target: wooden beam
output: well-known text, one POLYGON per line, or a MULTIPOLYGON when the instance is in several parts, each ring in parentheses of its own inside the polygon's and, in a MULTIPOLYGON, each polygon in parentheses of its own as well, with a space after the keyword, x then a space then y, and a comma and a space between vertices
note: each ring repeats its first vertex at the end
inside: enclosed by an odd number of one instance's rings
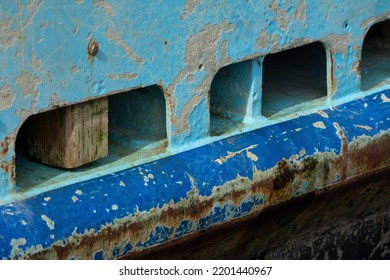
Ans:
POLYGON ((45 164, 63 168, 75 168, 91 162, 108 155, 108 97, 73 105, 32 116, 29 121, 28 126, 28 153, 30 159, 45 164))

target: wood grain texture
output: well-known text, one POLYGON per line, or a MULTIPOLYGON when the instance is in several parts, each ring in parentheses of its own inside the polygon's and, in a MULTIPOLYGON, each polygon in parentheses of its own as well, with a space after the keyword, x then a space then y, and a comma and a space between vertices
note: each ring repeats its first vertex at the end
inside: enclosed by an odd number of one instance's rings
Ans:
POLYGON ((28 153, 30 159, 45 164, 63 168, 75 168, 103 157, 108 154, 108 98, 101 98, 96 100, 90 101, 61 108, 33 116, 29 124, 28 143, 28 153))

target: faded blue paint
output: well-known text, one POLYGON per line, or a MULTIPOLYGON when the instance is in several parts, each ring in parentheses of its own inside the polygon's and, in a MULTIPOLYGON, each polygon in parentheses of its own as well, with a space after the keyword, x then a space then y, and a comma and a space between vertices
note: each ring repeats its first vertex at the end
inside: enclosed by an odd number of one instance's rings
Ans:
MULTIPOLYGON (((16 137, 17 130, 27 117, 38 112, 88 99, 155 84, 162 87, 168 104, 166 111, 169 149, 174 152, 184 150, 210 142, 209 133, 208 91, 214 75, 224 66, 253 58, 262 58, 269 53, 315 41, 322 41, 329 49, 328 68, 333 74, 334 86, 329 93, 327 104, 314 105, 318 107, 336 105, 340 98, 352 98, 360 93, 360 79, 357 65, 365 32, 373 23, 390 18, 388 2, 384 1, 331 1, 320 3, 313 3, 303 0, 283 1, 219 1, 203 0, 198 3, 190 1, 139 1, 131 4, 126 1, 84 1, 80 4, 70 0, 59 3, 43 0, 23 1, 7 1, 1 4, 0 16, 3 38, 0 42, 2 71, 0 78, 1 86, 9 86, 9 94, 15 97, 2 101, 4 108, 0 110, 1 129, 0 139, 10 138, 10 149, 1 157, 1 162, 10 166, 0 170, 0 199, 12 202, 15 185, 10 171, 13 165, 14 148, 12 144, 16 137), (89 58, 86 49, 90 39, 96 39, 100 45, 100 51, 94 59, 89 58), (344 24, 347 20, 349 25, 346 31, 344 24)), ((260 110, 261 92, 257 98, 249 98, 248 108, 253 107, 253 114, 249 109, 245 116, 256 117, 260 110)), ((265 119, 253 122, 252 128, 274 123, 265 119)), ((261 86, 261 70, 252 79, 255 87, 261 86)), ((313 106, 307 104, 302 113, 313 111, 313 106)), ((106 170, 116 170, 110 164, 106 170)), ((51 189, 47 187, 32 194, 51 189)), ((225 137, 236 132, 230 131, 225 137)))
POLYGON ((193 223, 191 221, 185 220, 186 221, 182 221, 178 228, 176 230, 175 234, 175 238, 178 238, 191 232, 192 226, 193 228, 193 223))

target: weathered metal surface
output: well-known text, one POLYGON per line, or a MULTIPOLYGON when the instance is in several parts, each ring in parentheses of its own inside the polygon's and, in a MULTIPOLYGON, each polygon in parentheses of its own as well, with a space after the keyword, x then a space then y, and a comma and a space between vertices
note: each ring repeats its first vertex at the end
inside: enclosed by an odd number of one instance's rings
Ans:
POLYGON ((345 182, 359 175, 361 169, 368 172, 389 166, 390 150, 385 148, 390 146, 390 103, 387 98, 389 91, 385 91, 350 103, 232 137, 133 168, 44 193, 33 197, 1 206, 0 250, 2 258, 114 258, 144 249, 260 210, 314 190, 345 182), (380 153, 382 156, 366 156, 380 153))
MULTIPOLYGON (((15 140, 20 126, 31 115, 58 107, 155 84, 161 87, 166 98, 167 134, 170 151, 184 150, 209 141, 209 91, 213 78, 219 69, 229 64, 255 58, 262 58, 268 54, 317 41, 321 42, 327 50, 328 101, 314 106, 327 106, 344 97, 351 99, 360 92, 360 57, 365 33, 373 24, 390 18, 389 1, 330 1, 314 3, 303 0, 279 1, 183 1, 114 1, 68 1, 56 2, 42 0, 2 1, 0 8, 1 89, 0 138, 3 147, 1 161, 3 167, 0 174, 1 185, 0 194, 6 202, 15 189, 15 140), (100 49, 94 57, 89 54, 88 47, 91 42, 96 42, 100 49)), ((256 123, 268 124, 273 122, 263 119, 257 121, 251 110, 242 109, 256 123)), ((257 110, 259 97, 251 99, 254 103, 243 105, 257 110)), ((313 105, 308 105, 299 111, 311 110, 313 105)))
POLYGON ((331 188, 327 190, 315 193, 314 192, 278 205, 251 217, 233 222, 193 235, 189 238, 177 240, 127 256, 132 259, 350 259, 390 259, 390 206, 388 202, 390 197, 390 173, 388 168, 381 172, 364 177, 345 185, 341 188, 331 188))
MULTIPOLYGON (((390 6, 387 0, 344 1, 332 0, 316 3, 303 0, 279 1, 213 1, 209 0, 165 1, 87 1, 5 0, 0 3, 0 166, 0 209, 2 225, 0 229, 0 258, 116 258, 247 215, 289 199, 330 185, 339 184, 389 165, 389 120, 388 33, 388 22, 383 25, 383 37, 367 49, 383 48, 361 71, 363 43, 367 32, 374 24, 390 19, 390 6), (111 120, 125 127, 109 128, 109 134, 119 133, 119 138, 109 138, 109 143, 120 139, 117 145, 108 149, 117 153, 71 173, 30 163, 16 145, 24 139, 22 125, 31 115, 107 96, 109 100, 109 112, 115 112, 111 120), (284 104, 284 98, 275 99, 284 109, 276 114, 263 112, 263 68, 268 55, 319 41, 326 56, 326 74, 326 91, 321 98, 311 98, 298 106, 284 104), (229 82, 218 80, 218 72, 225 66, 230 67, 225 77, 234 76, 229 82), (375 73, 365 83, 361 92, 361 75, 371 71, 375 73), (232 119, 212 122, 214 111, 232 119), (383 62, 378 68, 375 61, 383 62), (144 134, 138 139, 133 135, 144 134), (227 94, 215 90, 227 90, 227 94)), ((305 85, 317 83, 296 71, 296 81, 304 81, 288 94, 305 99, 305 85)), ((276 106, 268 105, 267 111, 271 112, 276 106)))

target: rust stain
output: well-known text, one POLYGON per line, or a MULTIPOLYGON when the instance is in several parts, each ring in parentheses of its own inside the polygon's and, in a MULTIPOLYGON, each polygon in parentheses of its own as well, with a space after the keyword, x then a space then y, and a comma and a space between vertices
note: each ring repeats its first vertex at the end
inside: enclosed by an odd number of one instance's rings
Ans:
POLYGON ((129 254, 142 251, 144 247, 139 245, 148 241, 151 234, 155 233, 158 227, 163 227, 170 230, 169 240, 173 240, 176 232, 182 221, 188 221, 192 223, 192 232, 196 229, 200 219, 211 216, 216 207, 233 206, 236 210, 246 201, 260 197, 264 197, 264 202, 252 208, 251 213, 258 213, 269 207, 296 197, 296 192, 302 186, 306 186, 300 195, 314 191, 314 187, 325 187, 339 184, 338 174, 347 181, 362 172, 356 172, 357 168, 372 170, 384 167, 389 164, 390 150, 381 148, 390 146, 390 130, 374 137, 365 137, 352 141, 348 146, 343 132, 338 123, 333 123, 340 138, 342 147, 340 154, 332 152, 309 155, 298 161, 291 163, 284 159, 280 161, 273 167, 264 171, 254 170, 253 180, 238 175, 236 179, 219 186, 214 187, 210 196, 201 196, 195 187, 188 193, 186 199, 182 199, 176 203, 171 201, 160 208, 155 208, 117 219, 111 224, 104 225, 100 228, 87 230, 82 233, 74 233, 66 239, 56 241, 51 247, 43 249, 40 245, 31 247, 25 253, 17 250, 19 254, 13 257, 41 259, 66 259, 73 256, 83 259, 91 259, 96 252, 103 251, 105 258, 114 258, 112 250, 121 246, 122 251, 126 244, 133 246, 129 254), (346 164, 348 164, 348 176, 346 176, 346 164))
POLYGON ((4 173, 6 173, 10 174, 10 178, 12 183, 16 182, 15 181, 15 156, 13 156, 11 162, 3 161, 1 162, 0 166, 4 173))
POLYGON ((341 151, 341 155, 342 165, 340 169, 340 179, 341 181, 345 181, 347 179, 348 161, 349 152, 348 143, 345 135, 343 130, 338 123, 334 122, 333 125, 335 127, 337 135, 338 135, 342 142, 341 151))
POLYGON ((377 137, 373 138, 368 136, 361 136, 355 141, 349 145, 348 164, 348 177, 359 175, 357 174, 362 174, 385 167, 389 164, 388 160, 390 159, 390 136, 389 131, 382 133, 381 137, 377 137))
POLYGON ((294 180, 295 174, 295 170, 292 169, 289 163, 285 158, 277 163, 277 176, 274 178, 273 183, 273 190, 279 190, 283 188, 290 187, 293 180, 294 180))

